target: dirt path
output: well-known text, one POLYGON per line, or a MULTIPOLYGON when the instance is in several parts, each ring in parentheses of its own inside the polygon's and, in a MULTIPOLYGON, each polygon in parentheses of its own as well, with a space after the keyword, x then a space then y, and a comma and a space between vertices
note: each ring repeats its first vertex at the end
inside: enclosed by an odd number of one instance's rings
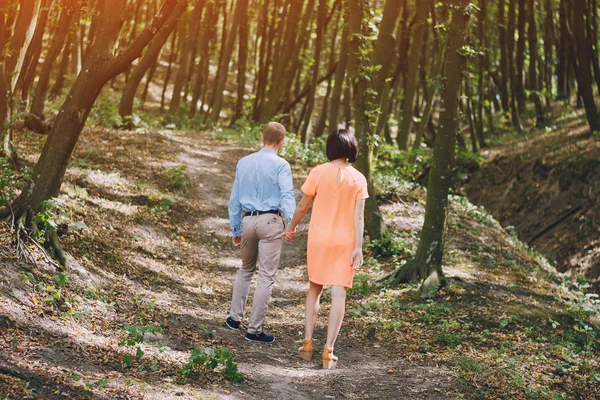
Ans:
MULTIPOLYGON (((344 325, 336 346, 339 363, 335 370, 322 371, 318 355, 313 362, 304 362, 295 353, 303 337, 303 306, 307 281, 305 264, 306 250, 306 231, 301 231, 293 244, 285 244, 265 328, 277 341, 272 345, 250 344, 243 339, 244 332, 232 331, 222 326, 228 311, 233 281, 240 263, 238 252, 232 245, 228 226, 227 205, 237 160, 252 150, 246 147, 221 141, 208 134, 175 134, 169 137, 156 134, 137 134, 114 131, 93 131, 83 135, 61 195, 71 207, 72 218, 85 221, 89 229, 86 233, 69 233, 62 238, 65 247, 75 258, 72 279, 81 289, 89 285, 108 289, 89 300, 81 298, 83 290, 74 292, 73 314, 69 317, 35 299, 44 290, 20 281, 18 265, 2 252, 0 276, 0 389, 12 380, 33 390, 33 398, 188 399, 444 399, 457 390, 458 383, 450 370, 398 357, 403 352, 387 343, 355 332, 350 323, 344 325), (243 383, 198 383, 178 380, 177 369, 186 362, 191 349, 208 341, 201 332, 212 332, 209 345, 229 347, 245 378, 243 383), (118 346, 125 325, 155 323, 160 320, 166 324, 159 338, 164 344, 161 350, 153 343, 144 344, 144 352, 161 365, 156 371, 150 364, 136 370, 123 366, 121 359, 128 349, 118 346), (158 207, 164 169, 182 166, 190 179, 189 194, 171 193, 176 201, 167 218, 146 217, 158 207), (84 382, 95 382, 107 380, 106 387, 84 388, 84 382)), ((326 291, 315 337, 317 349, 323 345, 329 302, 326 291)), ((296 188, 302 184, 302 177, 295 176, 296 188)))
MULTIPOLYGON (((241 370, 247 377, 247 382, 239 387, 238 393, 232 392, 233 398, 279 399, 356 398, 391 399, 441 399, 447 397, 442 393, 450 388, 452 380, 447 371, 439 368, 413 366, 409 362, 394 355, 394 350, 381 343, 365 338, 361 341, 350 339, 342 332, 336 346, 336 353, 341 358, 337 369, 330 371, 322 371, 318 355, 312 362, 305 362, 295 355, 303 337, 303 305, 307 282, 305 263, 306 251, 306 232, 304 229, 292 244, 285 244, 265 328, 276 337, 276 342, 271 346, 247 343, 243 339, 243 334, 219 326, 219 319, 223 319, 227 312, 231 287, 239 264, 238 253, 230 246, 224 246, 219 252, 223 266, 217 273, 219 283, 217 301, 210 302, 210 313, 214 319, 218 336, 223 338, 236 353, 236 358, 241 370)), ((225 145, 207 136, 187 136, 178 138, 184 150, 178 159, 187 166, 189 175, 193 182, 192 201, 206 204, 216 212, 213 219, 198 221, 198 228, 212 230, 224 241, 229 240, 226 205, 237 159, 249 150, 225 145)), ((316 346, 322 345, 326 335, 326 318, 329 304, 324 302, 316 332, 316 346)), ((295 176, 295 183, 298 196, 303 177, 295 176)))

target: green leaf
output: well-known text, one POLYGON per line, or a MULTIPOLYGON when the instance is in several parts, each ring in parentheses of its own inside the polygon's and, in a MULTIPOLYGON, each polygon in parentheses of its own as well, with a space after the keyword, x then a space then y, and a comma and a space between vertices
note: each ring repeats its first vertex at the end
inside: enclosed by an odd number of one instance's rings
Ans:
POLYGON ((503 329, 507 326, 509 322, 508 319, 504 319, 504 321, 503 319, 499 325, 499 329, 503 329))
POLYGON ((144 353, 140 347, 137 347, 136 353, 136 357, 139 359, 140 358, 144 355, 144 353))
POLYGON ((133 361, 133 357, 130 355, 124 355, 122 359, 122 360, 127 366, 131 365, 133 361))

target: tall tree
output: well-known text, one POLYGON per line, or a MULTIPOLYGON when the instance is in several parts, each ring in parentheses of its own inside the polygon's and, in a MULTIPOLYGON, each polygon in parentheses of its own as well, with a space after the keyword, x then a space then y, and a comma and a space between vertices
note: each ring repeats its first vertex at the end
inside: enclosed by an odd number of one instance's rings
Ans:
MULTIPOLYGON (((98 37, 103 40, 95 40, 89 49, 82 70, 76 79, 57 116, 34 169, 32 181, 26 185, 17 199, 13 202, 12 209, 15 214, 17 223, 30 223, 31 217, 41 209, 43 202, 57 195, 70 158, 89 114, 101 90, 110 79, 123 72, 134 60, 140 56, 143 50, 164 24, 178 1, 174 0, 165 0, 157 14, 141 33, 129 45, 117 54, 113 54, 113 47, 118 37, 123 21, 122 11, 127 0, 106 0, 107 7, 99 15, 98 37)), ((57 245, 55 245, 60 261, 64 264, 66 260, 57 245)), ((55 232, 54 239, 51 243, 57 243, 55 232)))
POLYGON ((462 74, 465 68, 466 60, 462 50, 467 40, 469 18, 469 9, 466 5, 467 0, 455 0, 450 3, 456 6, 452 11, 452 19, 448 33, 448 48, 444 73, 444 87, 441 100, 442 104, 442 110, 440 114, 440 129, 435 142, 432 164, 429 174, 425 217, 420 236, 418 248, 414 258, 396 270, 390 277, 394 283, 423 282, 422 289, 423 296, 431 296, 445 282, 445 278, 442 267, 442 262, 445 240, 446 219, 450 181, 454 160, 458 131, 458 120, 457 111, 462 74))
POLYGON ((529 64, 528 85, 535 108, 536 114, 536 126, 543 126, 545 122, 544 111, 540 97, 540 82, 537 68, 538 62, 538 40, 535 8, 536 2, 535 0, 529 0, 528 8, 529 8, 528 36, 529 42, 529 64))
POLYGON ((12 146, 11 130, 9 128, 10 111, 13 105, 13 95, 19 73, 24 62, 26 50, 33 36, 40 11, 41 0, 19 0, 18 5, 18 13, 14 22, 10 20, 10 14, 14 13, 17 3, 8 4, 6 8, 0 10, 0 133, 1 153, 8 158, 15 158, 12 146))
POLYGON ((600 122, 597 108, 595 102, 593 91, 593 82, 590 65, 590 54, 586 34, 586 18, 590 17, 587 8, 587 0, 574 0, 573 15, 573 21, 574 37, 576 45, 577 62, 576 75, 579 92, 583 100, 584 105, 589 126, 592 132, 600 131, 600 122))
POLYGON ((370 196, 367 200, 365 206, 365 228, 372 239, 377 239, 383 236, 385 228, 382 216, 377 203, 375 188, 373 182, 371 165, 373 152, 373 122, 375 115, 373 108, 374 97, 369 87, 368 70, 370 66, 365 58, 361 56, 365 51, 365 0, 347 0, 345 14, 349 29, 349 72, 352 82, 352 102, 356 136, 361 149, 357 163, 357 167, 366 177, 370 196))
POLYGON ((414 99, 418 83, 419 61, 423 43, 427 34, 428 25, 427 18, 429 14, 431 0, 421 0, 416 9, 416 15, 415 19, 416 27, 414 33, 413 43, 410 48, 408 69, 404 87, 404 95, 402 99, 402 117, 397 136, 397 141, 398 147, 402 150, 408 150, 409 134, 413 119, 413 115, 414 99))
POLYGON ((237 31, 242 19, 246 17, 248 0, 236 0, 236 4, 233 19, 226 38, 213 88, 212 97, 210 104, 211 110, 209 119, 213 122, 215 122, 219 119, 223 104, 223 94, 229 71, 230 60, 233 53, 237 31))
POLYGON ((161 50, 169 38, 186 8, 186 3, 178 2, 168 19, 154 38, 150 42, 146 50, 136 66, 132 70, 128 81, 123 92, 119 105, 119 113, 124 123, 124 127, 131 129, 133 127, 131 116, 133 113, 133 105, 136 92, 145 74, 152 65, 156 64, 161 50))

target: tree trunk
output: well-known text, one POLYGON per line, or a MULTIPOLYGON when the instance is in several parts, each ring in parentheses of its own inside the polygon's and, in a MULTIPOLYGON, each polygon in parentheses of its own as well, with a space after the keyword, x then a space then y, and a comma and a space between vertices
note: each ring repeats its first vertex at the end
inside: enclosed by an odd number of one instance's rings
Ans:
POLYGON ((221 60, 215 79, 215 83, 213 87, 212 100, 210 104, 211 111, 210 116, 210 121, 217 122, 220 117, 223 104, 223 94, 228 76, 229 72, 229 66, 235 43, 235 39, 237 31, 242 19, 247 17, 247 4, 248 0, 237 0, 232 23, 225 42, 225 47, 223 48, 221 60))
POLYGON ((536 116, 536 126, 540 127, 545 124, 544 112, 539 93, 540 90, 537 67, 538 54, 537 29, 535 14, 535 8, 536 0, 529 0, 528 9, 529 7, 529 13, 528 32, 530 60, 529 69, 529 76, 528 80, 529 84, 529 89, 531 92, 531 96, 535 106, 536 116))
POLYGON ((50 90, 50 97, 53 98, 57 97, 62 91, 65 79, 68 72, 69 60, 72 53, 70 50, 74 44, 72 43, 73 37, 69 36, 63 50, 61 59, 58 65, 56 77, 55 81, 53 85, 50 90))
MULTIPOLYGON (((29 111, 32 118, 36 119, 45 120, 44 111, 45 102, 53 65, 64 45, 74 15, 78 4, 75 0, 65 0, 57 26, 57 29, 53 37, 48 51, 45 57, 44 62, 41 67, 41 71, 29 111)), ((28 124, 28 127, 37 131, 36 127, 43 127, 43 124, 28 124)), ((46 131, 38 131, 38 133, 46 134, 46 131)))
POLYGON ((561 0, 559 7, 559 22, 560 26, 559 39, 557 51, 558 52, 557 75, 557 99, 564 99, 568 98, 568 83, 569 53, 569 38, 568 40, 569 32, 568 33, 567 9, 566 0, 561 0))
POLYGON ((173 67, 172 67, 176 57, 180 41, 177 40, 179 31, 175 30, 174 35, 173 33, 170 49, 171 50, 169 55, 168 62, 167 70, 165 74, 161 95, 160 109, 161 113, 164 109, 166 99, 166 93, 172 72, 173 67))
POLYGON ((141 53, 144 48, 165 22, 177 2, 176 0, 165 0, 158 14, 140 35, 125 49, 116 55, 112 55, 112 48, 117 38, 123 22, 122 11, 125 5, 125 0, 107 0, 108 4, 101 18, 98 35, 104 39, 96 42, 89 49, 83 69, 77 78, 58 114, 43 148, 39 159, 35 166, 32 181, 27 184, 13 204, 12 208, 18 217, 24 213, 36 213, 42 208, 42 202, 58 195, 62 180, 69 160, 91 109, 103 86, 112 78, 125 70, 141 53))
POLYGON ((317 21, 315 45, 314 63, 313 64, 311 81, 307 101, 304 119, 301 125, 300 135, 302 143, 307 144, 308 142, 308 131, 312 117, 314 107, 316 90, 317 88, 321 63, 321 57, 327 12, 327 0, 319 0, 319 3, 317 13, 317 21))
MULTIPOLYGON (((486 75, 489 61, 488 53, 485 49, 482 55, 478 56, 478 71, 477 92, 478 92, 476 105, 477 123, 476 130, 480 148, 486 148, 487 146, 485 139, 483 116, 484 107, 486 75)), ((486 48, 487 44, 486 29, 487 7, 487 0, 480 0, 480 10, 478 18, 478 30, 480 47, 484 49, 486 48)))
POLYGON ((574 37, 576 45, 577 63, 577 67, 576 76, 580 93, 583 101, 590 130, 593 132, 600 130, 600 123, 593 93, 593 82, 590 67, 590 54, 588 49, 585 29, 586 25, 586 13, 587 9, 586 0, 574 0, 574 5, 573 9, 574 17, 574 37))
POLYGON ((417 8, 417 14, 415 18, 416 28, 415 28, 413 44, 411 45, 408 59, 413 61, 408 64, 408 69, 405 83, 404 96, 402 100, 402 117, 397 136, 397 141, 398 147, 402 150, 408 150, 409 135, 412 124, 413 108, 414 98, 418 82, 419 62, 420 54, 422 50, 422 45, 427 34, 427 17, 429 13, 431 0, 422 0, 417 8))
POLYGON ((158 57, 162 48, 177 25, 181 16, 188 6, 182 2, 176 5, 168 19, 157 34, 150 42, 144 54, 136 66, 131 72, 130 76, 122 95, 119 105, 119 113, 124 123, 125 129, 130 129, 133 127, 131 119, 133 112, 133 105, 136 92, 145 74, 151 66, 158 62, 158 57))
POLYGON ((23 66, 19 74, 18 80, 15 89, 15 95, 19 90, 21 93, 21 100, 24 102, 28 101, 30 89, 36 75, 36 71, 42 49, 43 38, 47 22, 50 5, 50 0, 42 0, 39 17, 32 40, 27 49, 23 66))
POLYGON ((465 57, 459 52, 466 42, 469 16, 465 9, 465 2, 459 0, 460 7, 453 10, 448 35, 448 49, 444 74, 445 87, 442 96, 442 111, 440 115, 440 130, 436 138, 432 164, 429 174, 425 217, 417 251, 414 258, 396 270, 391 276, 393 283, 423 282, 422 289, 422 294, 427 297, 431 296, 446 282, 442 267, 442 262, 445 240, 446 218, 448 202, 448 196, 455 153, 458 128, 458 120, 457 113, 458 97, 466 62, 465 57))
POLYGON ((500 99, 503 112, 508 114, 510 111, 509 103, 508 84, 510 82, 509 71, 509 64, 507 44, 507 32, 506 21, 505 0, 498 0, 498 29, 500 53, 500 77, 497 82, 500 95, 500 99))
POLYGON ((208 84, 206 77, 208 74, 208 70, 210 58, 210 53, 211 45, 215 39, 216 33, 216 25, 218 21, 218 12, 213 1, 209 1, 207 4, 200 30, 199 39, 201 42, 200 55, 200 59, 196 68, 192 96, 192 100, 190 106, 190 116, 194 117, 198 111, 198 106, 201 99, 205 97, 203 95, 206 91, 208 84))
POLYGON ((172 115, 178 114, 182 91, 187 84, 186 81, 189 75, 190 64, 193 63, 192 57, 193 49, 197 40, 196 35, 204 6, 204 0, 196 1, 196 4, 187 22, 187 34, 181 38, 183 45, 181 53, 181 57, 180 66, 176 76, 169 110, 172 115))
POLYGON ((32 39, 40 12, 41 0, 21 0, 19 3, 19 11, 14 26, 14 32, 10 38, 7 37, 5 21, 9 18, 4 14, 11 9, 0 12, 0 28, 2 32, 0 40, 0 46, 4 51, 0 56, 0 143, 2 147, 0 154, 10 159, 14 159, 14 153, 12 145, 12 141, 10 125, 10 119, 12 116, 13 96, 18 76, 17 72, 21 70, 27 48, 32 39))
POLYGON ((347 0, 345 12, 349 29, 349 71, 353 84, 353 94, 352 101, 356 135, 361 149, 357 163, 357 167, 364 175, 367 180, 370 197, 366 200, 365 211, 365 227, 371 239, 379 239, 384 235, 385 227, 382 216, 377 203, 375 188, 373 184, 371 171, 373 140, 372 110, 367 109, 368 104, 372 102, 372 95, 368 88, 366 60, 360 56, 363 44, 363 34, 364 0, 347 0))
POLYGON ((546 0, 544 32, 544 84, 546 104, 548 107, 553 91, 553 70, 552 66, 554 63, 553 53, 554 39, 554 24, 553 13, 554 13, 552 0, 546 0))
MULTIPOLYGON (((231 121, 232 125, 241 117, 243 113, 245 93, 248 52, 249 29, 248 18, 242 17, 238 29, 239 40, 238 49, 238 61, 237 84, 237 98, 231 121)), ((248 3, 244 2, 242 5, 241 15, 246 16, 248 13, 248 3)))
POLYGON ((334 84, 330 101, 328 115, 328 122, 329 130, 333 131, 333 130, 338 128, 339 124, 340 109, 342 93, 344 88, 344 82, 347 68, 349 47, 348 37, 349 33, 347 25, 345 23, 342 32, 339 59, 334 79, 334 84))
POLYGON ((525 70, 525 49, 526 29, 527 13, 530 13, 534 10, 528 10, 526 6, 526 0, 520 0, 518 6, 519 11, 517 24, 518 38, 516 49, 516 56, 515 63, 516 65, 514 77, 515 93, 515 97, 517 105, 517 109, 519 113, 525 113, 526 109, 526 97, 524 83, 523 81, 524 77, 523 75, 525 70))
POLYGON ((516 21, 516 11, 517 7, 516 0, 510 0, 509 3, 507 43, 508 76, 510 89, 509 102, 510 108, 511 122, 518 133, 522 133, 523 129, 517 104, 517 82, 514 59, 515 51, 515 42, 514 37, 516 21))

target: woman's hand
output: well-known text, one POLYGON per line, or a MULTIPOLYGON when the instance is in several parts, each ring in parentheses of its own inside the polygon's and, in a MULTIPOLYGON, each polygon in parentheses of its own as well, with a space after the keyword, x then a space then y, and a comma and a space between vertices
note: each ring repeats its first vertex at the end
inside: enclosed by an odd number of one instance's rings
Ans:
POLYGON ((353 270, 355 270, 361 267, 363 263, 363 255, 362 248, 357 248, 359 249, 354 249, 351 259, 351 263, 353 270))
POLYGON ((285 237, 288 242, 291 242, 297 234, 295 225, 293 228, 291 225, 287 227, 285 233, 285 237))

